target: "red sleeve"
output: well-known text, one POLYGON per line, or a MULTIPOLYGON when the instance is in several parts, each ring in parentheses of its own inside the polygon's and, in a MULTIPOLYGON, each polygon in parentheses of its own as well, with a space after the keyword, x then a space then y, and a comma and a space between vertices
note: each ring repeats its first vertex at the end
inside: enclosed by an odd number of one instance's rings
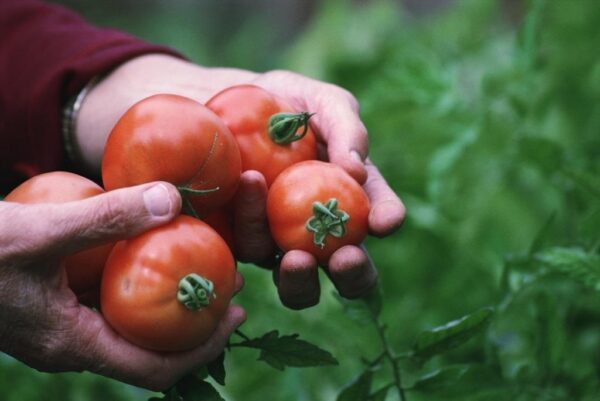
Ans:
POLYGON ((76 14, 64 8, 34 0, 0 0, 0 191, 26 176, 63 167, 64 155, 61 136, 60 117, 62 107, 70 97, 74 95, 94 76, 108 71, 125 61, 141 54, 154 53, 165 53, 181 56, 172 49, 147 43, 119 31, 99 28, 91 25, 76 14))

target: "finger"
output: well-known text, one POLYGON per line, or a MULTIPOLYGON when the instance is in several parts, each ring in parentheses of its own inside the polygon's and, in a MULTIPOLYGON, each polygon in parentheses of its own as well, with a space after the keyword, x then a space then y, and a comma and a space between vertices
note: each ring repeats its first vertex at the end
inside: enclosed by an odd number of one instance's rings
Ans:
POLYGON ((245 284, 245 280, 241 273, 240 272, 236 272, 235 280, 234 293, 235 294, 239 293, 241 291, 245 284))
POLYGON ((331 257, 329 261, 328 272, 330 278, 337 289, 341 296, 352 299, 357 298, 366 293, 369 289, 373 287, 377 281, 378 275, 376 270, 372 262, 365 251, 355 246, 348 245, 337 250, 331 257))
POLYGON ((381 237, 389 235, 398 229, 402 224, 406 215, 406 209, 403 203, 400 199, 389 186, 375 165, 374 165, 367 159, 366 166, 368 173, 368 179, 364 186, 365 191, 370 199, 371 208, 368 219, 370 233, 375 236, 381 237))
POLYGON ((327 146, 327 154, 329 161, 340 166, 361 184, 367 180, 367 172, 363 161, 368 155, 368 138, 367 131, 359 116, 358 103, 350 94, 334 86, 328 95, 322 97, 315 114, 311 121, 311 125, 327 146))
POLYGON ((260 262, 266 259, 274 253, 275 247, 274 243, 270 235, 266 213, 267 186, 264 177, 257 171, 250 170, 242 173, 239 186, 234 201, 234 238, 237 257, 239 260, 247 262, 260 262))
POLYGON ((318 267, 316 259, 309 253, 298 250, 294 250, 288 252, 284 255, 278 270, 277 285, 279 296, 282 303, 286 306, 292 309, 303 309, 318 304, 320 296, 320 288, 318 274, 318 267))
POLYGON ((172 386, 180 378, 193 368, 207 363, 216 358, 223 350, 230 336, 246 319, 245 311, 237 305, 230 305, 225 315, 219 323, 213 334, 206 343, 190 351, 168 353, 156 352, 138 347, 125 340, 109 327, 99 314, 88 309, 82 316, 81 338, 88 343, 88 347, 83 348, 79 351, 81 359, 86 360, 87 370, 130 384, 156 391, 164 390, 172 386))
POLYGON ((19 205, 15 217, 13 235, 23 244, 28 244, 23 248, 31 254, 46 254, 61 256, 104 243, 133 236, 172 220, 179 212, 181 205, 181 199, 175 187, 167 182, 156 182, 107 192, 87 199, 59 204, 19 205))

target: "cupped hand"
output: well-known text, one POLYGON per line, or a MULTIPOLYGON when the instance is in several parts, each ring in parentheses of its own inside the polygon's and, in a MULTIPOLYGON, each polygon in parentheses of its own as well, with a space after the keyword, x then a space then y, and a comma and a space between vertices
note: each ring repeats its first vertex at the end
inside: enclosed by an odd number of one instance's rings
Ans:
MULTIPOLYGON (((359 105, 353 95, 340 87, 286 71, 272 71, 260 74, 244 70, 228 68, 206 68, 167 55, 146 55, 128 61, 113 71, 91 90, 83 104, 77 124, 76 144, 80 151, 81 161, 89 170, 98 171, 106 138, 121 115, 132 105, 145 97, 158 93, 173 93, 192 98, 204 103, 216 93, 232 85, 251 83, 258 85, 282 97, 300 110, 316 113, 309 121, 319 141, 319 158, 340 165, 363 186, 371 202, 369 229, 372 235, 382 237, 393 233, 401 224, 405 215, 404 205, 389 186, 376 167, 368 159, 368 133, 359 116, 359 105)), ((235 218, 236 256, 241 260, 275 268, 275 280, 282 303, 292 308, 300 309, 316 304, 319 300, 318 264, 310 254, 300 251, 292 251, 280 257, 269 233, 265 210, 267 187, 263 176, 255 171, 247 171, 242 174, 240 187, 235 200, 235 218)), ((357 297, 369 290, 377 280, 377 271, 363 247, 347 245, 334 253, 325 270, 343 297, 357 297)))
MULTIPOLYGON (((67 286, 65 269, 61 266, 61 259, 66 255, 106 242, 126 238, 168 222, 179 213, 181 202, 178 192, 169 183, 151 183, 114 191, 84 200, 60 204, 23 205, 0 201, 0 350, 41 371, 90 371, 128 383, 153 390, 164 390, 172 385, 191 368, 209 362, 222 352, 230 335, 246 318, 243 309, 232 305, 208 342, 194 350, 175 353, 158 353, 139 348, 119 336, 106 322, 99 313, 79 304, 75 295, 67 286)), ((242 278, 238 276, 238 289, 242 284, 242 278)))
MULTIPOLYGON (((405 206, 389 186, 377 168, 368 158, 368 137, 366 129, 360 119, 358 102, 348 91, 336 86, 284 71, 275 71, 260 75, 252 82, 285 98, 299 110, 305 110, 315 114, 309 121, 320 143, 320 158, 341 166, 362 185, 370 200, 371 208, 368 221, 370 234, 379 237, 388 236, 400 227, 405 216, 405 206)), ((279 260, 273 260, 276 248, 269 234, 265 210, 267 187, 263 177, 256 171, 243 172, 241 182, 235 202, 236 208, 236 250, 240 259, 260 264, 274 266, 274 277, 282 304, 299 310, 319 303, 320 291, 317 262, 311 254, 298 250, 289 251, 279 260)), ((364 294, 376 283, 378 275, 375 267, 363 246, 345 246, 336 251, 331 257, 325 271, 341 295, 348 298, 355 298, 364 294)))
MULTIPOLYGON (((277 254, 277 248, 270 235, 266 213, 267 186, 261 174, 255 171, 247 171, 242 174, 240 186, 235 201, 235 239, 237 258, 273 269, 275 281, 281 302, 292 309, 302 309, 318 304, 320 296, 320 288, 317 261, 311 254, 300 250, 292 250, 282 256, 277 254)), ((337 250, 331 257, 328 264, 324 269, 341 296, 348 298, 356 298, 365 294, 377 281, 378 276, 376 268, 364 247, 348 245, 337 250)), ((405 216, 405 208, 401 201, 388 185, 376 167, 367 159, 365 164, 367 179, 363 187, 369 198, 371 205, 368 221, 370 234, 377 237, 384 237, 393 233, 400 227, 405 216)))

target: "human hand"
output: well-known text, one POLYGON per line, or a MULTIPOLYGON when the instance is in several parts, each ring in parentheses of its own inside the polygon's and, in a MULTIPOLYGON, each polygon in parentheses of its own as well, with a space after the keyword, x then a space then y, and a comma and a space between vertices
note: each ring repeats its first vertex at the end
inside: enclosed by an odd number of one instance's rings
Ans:
MULTIPOLYGON (((337 86, 317 81, 285 71, 277 71, 263 74, 254 79, 254 83, 284 98, 299 110, 315 113, 309 122, 318 139, 320 147, 319 158, 339 165, 361 183, 370 200, 371 208, 368 220, 370 234, 379 237, 391 234, 400 226, 405 216, 405 208, 401 201, 388 185, 375 165, 367 158, 368 148, 367 130, 359 118, 358 102, 350 93, 337 86)), ((311 254, 298 250, 289 251, 278 261, 273 262, 272 256, 278 251, 269 233, 265 209, 267 185, 261 174, 255 171, 247 171, 242 174, 242 179, 235 202, 236 240, 236 251, 240 259, 260 264, 274 264, 274 278, 282 303, 291 308, 300 309, 314 305, 319 302, 320 290, 317 261, 311 254)), ((356 298, 366 293, 377 282, 377 272, 364 247, 346 246, 336 251, 331 257, 325 271, 341 295, 348 298, 356 298)))
MULTIPOLYGON (((87 370, 128 383, 153 390, 164 390, 173 384, 191 368, 211 361, 222 352, 230 335, 245 319, 245 313, 240 307, 231 305, 215 332, 205 344, 191 351, 172 353, 159 353, 140 348, 128 342, 117 334, 98 313, 78 303, 76 296, 67 286, 65 269, 60 264, 64 256, 99 244, 132 236, 169 221, 177 215, 182 204, 177 190, 169 183, 150 183, 134 187, 113 191, 80 201, 58 204, 23 205, 0 201, 0 350, 39 370, 52 372, 87 370)), ((238 290, 243 280, 238 276, 238 290)))
MULTIPOLYGON (((366 129, 359 117, 359 107, 355 98, 347 91, 339 87, 285 71, 273 71, 261 74, 236 69, 220 68, 206 68, 168 56, 160 55, 147 55, 131 60, 115 70, 92 90, 83 104, 77 126, 77 139, 84 164, 96 171, 100 163, 105 141, 112 127, 128 107, 147 96, 158 93, 173 93, 189 97, 204 103, 216 93, 229 86, 246 83, 256 84, 282 97, 299 110, 317 113, 309 120, 319 142, 319 158, 340 165, 363 186, 371 202, 369 228, 372 235, 380 237, 392 234, 401 224, 405 215, 404 206, 374 165, 368 159, 368 138, 366 129)), ((235 220, 236 256, 241 260, 274 267, 275 279, 282 303, 291 308, 301 309, 318 303, 320 291, 317 264, 313 256, 303 251, 290 251, 275 263, 273 258, 277 253, 277 249, 269 233, 265 210, 267 189, 264 177, 256 171, 245 171, 242 177, 235 203, 235 220)), ((373 286, 377 279, 376 269, 364 249, 356 246, 345 246, 333 254, 325 270, 342 296, 351 298, 360 296, 373 286)))

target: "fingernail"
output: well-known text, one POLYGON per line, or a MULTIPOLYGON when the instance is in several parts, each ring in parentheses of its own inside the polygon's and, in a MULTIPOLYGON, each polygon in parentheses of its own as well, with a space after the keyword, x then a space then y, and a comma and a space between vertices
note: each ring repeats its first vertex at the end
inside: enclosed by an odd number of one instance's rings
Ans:
POLYGON ((145 206, 148 212, 152 215, 158 217, 164 216, 169 214, 172 206, 171 202, 171 198, 168 189, 162 184, 158 184, 144 191, 143 196, 145 206))

